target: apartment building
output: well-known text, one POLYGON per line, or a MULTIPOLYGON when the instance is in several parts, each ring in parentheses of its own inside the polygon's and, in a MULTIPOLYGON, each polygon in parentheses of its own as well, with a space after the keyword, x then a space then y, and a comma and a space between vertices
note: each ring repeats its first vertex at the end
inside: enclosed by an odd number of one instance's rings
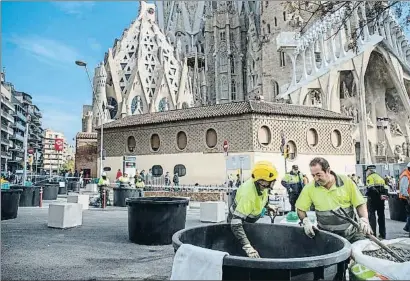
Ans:
POLYGON ((11 138, 14 132, 12 127, 14 122, 14 116, 13 118, 14 111, 14 107, 11 101, 12 95, 10 91, 3 85, 4 79, 4 75, 5 74, 1 73, 1 138, 0 136, 1 142, 1 172, 3 173, 9 170, 8 163, 11 159, 12 155, 10 149, 13 144, 11 138))
MULTIPOLYGON (((6 81, 3 71, 1 75, 2 109, 2 157, 3 155, 3 148, 7 148, 6 160, 3 168, 3 156, 2 159, 2 171, 7 169, 12 172, 23 169, 24 163, 24 141, 27 133, 27 150, 33 150, 32 162, 27 157, 28 163, 27 170, 40 174, 43 170, 42 156, 43 146, 43 131, 41 121, 42 115, 37 105, 33 104, 32 100, 32 96, 24 92, 16 91, 13 84, 6 81), (7 130, 7 139, 3 138, 3 131, 7 130), (4 113, 3 108, 8 108, 4 113)), ((6 134, 4 131, 4 138, 6 134)))
POLYGON ((71 159, 70 147, 67 142, 65 138, 63 133, 54 131, 50 129, 44 129, 43 152, 43 158, 44 172, 54 174, 62 170, 62 165, 71 159), (55 150, 55 139, 63 139, 64 145, 63 151, 59 152, 55 150))

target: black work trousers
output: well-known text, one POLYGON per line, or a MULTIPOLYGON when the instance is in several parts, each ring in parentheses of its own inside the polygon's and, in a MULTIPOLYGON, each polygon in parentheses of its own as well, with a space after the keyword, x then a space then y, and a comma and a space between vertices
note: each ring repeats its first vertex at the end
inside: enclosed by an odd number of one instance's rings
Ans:
POLYGON ((379 233, 379 234, 381 238, 386 239, 386 234, 385 213, 385 209, 384 200, 378 199, 369 199, 367 204, 368 208, 369 222, 373 232, 375 236, 376 234, 376 229, 378 223, 379 233), (377 224, 376 222, 376 212, 377 213, 377 224))
POLYGON ((297 200, 300 194, 301 193, 293 193, 293 192, 289 194, 289 200, 291 207, 291 211, 296 211, 295 206, 297 200))

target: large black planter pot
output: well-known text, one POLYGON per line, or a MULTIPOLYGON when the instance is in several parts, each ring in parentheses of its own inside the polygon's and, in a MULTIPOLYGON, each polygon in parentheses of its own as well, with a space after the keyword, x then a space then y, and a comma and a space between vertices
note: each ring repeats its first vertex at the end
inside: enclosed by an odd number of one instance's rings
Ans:
MULTIPOLYGON (((279 224, 247 223, 243 225, 245 231, 254 248, 260 253, 261 259, 248 258, 231 229, 231 225, 225 223, 194 227, 181 230, 174 234, 172 240, 175 251, 183 244, 190 244, 198 247, 230 253, 223 258, 222 273, 222 280, 346 280, 346 270, 351 256, 351 244, 345 239, 335 234, 320 230, 313 239, 306 236, 302 228, 298 226, 279 224)), ((210 255, 201 257, 204 262, 212 258, 210 255)))
POLYGON ((1 190, 1 220, 5 220, 14 219, 17 217, 19 204, 20 200, 20 196, 23 191, 22 189, 10 189, 8 190, 1 190))
POLYGON ((43 200, 56 200, 58 195, 59 185, 53 184, 46 184, 43 188, 43 200))
POLYGON ((406 204, 407 204, 406 200, 400 199, 398 194, 393 192, 389 192, 388 204, 389 206, 390 219, 393 220, 398 221, 405 222, 407 217, 406 210, 406 204))
POLYGON ((126 199, 129 198, 136 198, 140 197, 140 191, 134 188, 125 188, 119 187, 121 188, 113 188, 114 194, 114 206, 122 207, 126 207, 126 199))
POLYGON ((169 197, 143 197, 128 199, 126 202, 128 206, 128 228, 130 241, 137 244, 148 245, 167 245, 172 243, 172 235, 178 231, 185 228, 187 207, 189 200, 185 198, 169 197))
POLYGON ((14 185, 9 188, 16 190, 17 189, 22 190, 21 194, 20 195, 19 207, 32 207, 33 205, 33 199, 34 187, 29 187, 17 185, 14 185))

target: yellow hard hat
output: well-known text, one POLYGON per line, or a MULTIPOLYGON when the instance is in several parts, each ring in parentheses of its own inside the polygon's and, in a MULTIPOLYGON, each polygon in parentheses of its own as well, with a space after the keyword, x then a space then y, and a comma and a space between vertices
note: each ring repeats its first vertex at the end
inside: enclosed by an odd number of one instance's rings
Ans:
POLYGON ((252 175, 253 181, 264 180, 268 182, 270 182, 276 180, 278 174, 276 169, 271 162, 267 161, 258 161, 253 168, 252 173, 252 175))

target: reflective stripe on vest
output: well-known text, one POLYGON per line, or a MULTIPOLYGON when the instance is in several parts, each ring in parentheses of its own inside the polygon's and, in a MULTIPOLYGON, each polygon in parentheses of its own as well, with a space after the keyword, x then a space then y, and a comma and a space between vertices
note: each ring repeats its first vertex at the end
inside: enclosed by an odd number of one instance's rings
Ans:
MULTIPOLYGON (((338 232, 347 230, 351 224, 331 213, 331 211, 317 211, 316 209, 316 214, 318 225, 321 228, 328 231, 334 232, 338 232)), ((353 220, 355 215, 353 207, 352 206, 350 207, 342 209, 344 210, 353 220)))

